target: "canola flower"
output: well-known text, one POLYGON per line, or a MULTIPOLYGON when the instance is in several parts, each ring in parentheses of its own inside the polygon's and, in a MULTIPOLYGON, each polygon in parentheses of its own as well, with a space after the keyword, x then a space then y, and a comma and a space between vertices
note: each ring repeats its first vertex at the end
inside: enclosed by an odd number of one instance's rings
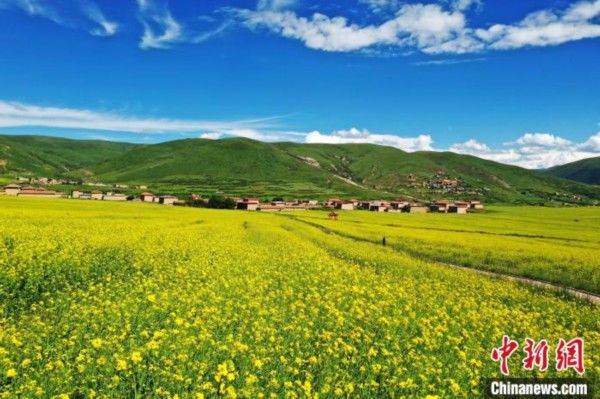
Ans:
MULTIPOLYGON (((596 383, 600 380, 600 313, 596 307, 554 294, 466 272, 448 269, 401 251, 324 232, 317 227, 281 215, 160 207, 149 204, 112 204, 80 201, 0 198, 0 398, 35 397, 47 398, 68 397, 247 398, 316 397, 481 398, 483 379, 501 375, 497 365, 488 355, 506 333, 521 342, 527 337, 555 342, 560 338, 582 337, 586 340, 586 377, 596 383)), ((347 218, 345 212, 336 227, 357 235, 367 231, 385 231, 368 213, 347 218)), ((519 355, 510 359, 511 374, 524 378, 538 374, 521 368, 519 355)), ((323 213, 309 212, 300 216, 328 223, 323 213)), ((575 376, 574 370, 561 373, 549 369, 543 376, 575 376)), ((388 215, 390 223, 402 223, 401 215, 388 215)))

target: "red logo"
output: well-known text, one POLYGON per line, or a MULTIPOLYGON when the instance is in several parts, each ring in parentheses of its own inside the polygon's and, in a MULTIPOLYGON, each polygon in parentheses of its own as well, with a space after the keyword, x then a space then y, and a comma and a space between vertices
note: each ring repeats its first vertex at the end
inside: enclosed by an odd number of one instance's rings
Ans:
MULTIPOLYGON (((561 338, 558 342, 555 353, 556 371, 565 371, 571 368, 581 375, 585 372, 584 359, 584 342, 582 338, 575 338, 567 342, 561 338)), ((526 338, 523 350, 526 356, 522 361, 523 368, 527 370, 533 370, 536 368, 543 372, 547 370, 549 365, 549 353, 550 347, 546 339, 542 339, 536 343, 532 338, 526 338)), ((503 375, 509 375, 508 361, 518 348, 519 344, 517 341, 511 340, 509 336, 503 335, 501 346, 492 349, 491 358, 494 362, 500 362, 500 370, 503 375)))
POLYGON ((556 349, 556 370, 561 371, 573 368, 578 374, 582 374, 585 372, 584 363, 584 344, 583 339, 579 338, 572 339, 571 341, 565 342, 565 340, 561 338, 556 349))
POLYGON ((538 367, 540 371, 545 371, 548 367, 548 357, 549 347, 547 342, 544 338, 536 345, 534 340, 527 338, 526 340, 526 344, 524 348, 526 355, 525 359, 523 361, 523 368, 528 370, 532 370, 536 367, 538 367))
POLYGON ((508 360, 513 353, 515 352, 519 345, 516 341, 512 341, 507 335, 503 336, 502 345, 498 348, 493 348, 491 355, 492 360, 501 362, 500 368, 503 375, 509 375, 508 360))

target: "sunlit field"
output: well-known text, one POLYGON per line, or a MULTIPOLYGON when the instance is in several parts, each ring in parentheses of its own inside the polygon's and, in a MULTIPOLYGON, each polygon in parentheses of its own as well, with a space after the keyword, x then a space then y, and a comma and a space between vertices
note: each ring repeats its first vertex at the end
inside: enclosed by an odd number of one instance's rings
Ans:
POLYGON ((295 214, 300 220, 319 225, 347 237, 380 243, 385 236, 387 245, 418 258, 534 278, 595 293, 600 293, 600 208, 491 207, 485 214, 472 215, 427 214, 399 215, 378 214, 363 212, 348 212, 343 214, 343 222, 327 220, 326 215, 315 213, 295 214))
MULTIPOLYGON (((181 397, 332 397, 481 398, 483 379, 500 376, 499 365, 490 359, 490 353, 506 334, 517 341, 547 339, 552 345, 560 338, 585 338, 585 377, 597 383, 600 379, 600 312, 597 307, 564 295, 444 266, 439 261, 524 275, 599 292, 598 262, 600 209, 493 208, 485 214, 453 215, 376 214, 365 212, 341 212, 339 221, 330 221, 324 212, 272 214, 236 211, 217 211, 143 204, 0 197, 0 397, 181 397)), ((511 376, 573 377, 574 371, 555 372, 552 366, 545 373, 523 370, 520 355, 510 358, 511 376)))

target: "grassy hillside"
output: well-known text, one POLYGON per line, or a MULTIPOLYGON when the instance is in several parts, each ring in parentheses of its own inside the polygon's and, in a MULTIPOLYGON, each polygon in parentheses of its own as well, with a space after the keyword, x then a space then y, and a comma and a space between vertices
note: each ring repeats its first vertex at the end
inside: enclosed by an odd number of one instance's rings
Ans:
POLYGON ((551 168, 546 171, 549 174, 572 180, 590 184, 600 185, 600 157, 594 157, 558 166, 551 168))
POLYGON ((539 172, 481 159, 476 157, 448 152, 423 152, 407 153, 394 148, 363 144, 334 145, 315 144, 279 143, 276 146, 305 161, 309 158, 317 162, 319 167, 349 179, 371 189, 388 192, 405 193, 421 198, 442 195, 447 197, 476 196, 500 202, 523 203, 537 203, 544 201, 572 202, 576 197, 581 195, 592 198, 598 198, 599 189, 543 174, 539 172), (458 180, 457 189, 440 188, 435 185, 442 179, 458 180))
POLYGON ((75 175, 102 182, 145 184, 155 191, 182 194, 189 192, 208 194, 216 192, 232 195, 254 195, 262 197, 283 196, 287 198, 324 198, 334 196, 365 198, 389 198, 406 197, 424 200, 441 197, 454 198, 481 198, 487 201, 513 203, 588 202, 600 199, 600 188, 566 180, 542 173, 448 152, 423 152, 409 153, 390 147, 365 144, 330 145, 326 144, 267 143, 241 138, 218 140, 186 139, 151 145, 139 145, 93 141, 77 141, 45 137, 20 137, 0 136, 3 149, 0 158, 9 160, 4 168, 11 174, 28 173, 49 176, 75 175))
POLYGON ((10 171, 17 174, 53 177, 64 177, 86 173, 86 168, 99 162, 116 157, 136 146, 132 144, 103 141, 81 140, 72 140, 54 137, 36 136, 16 136, 0 135, 0 172, 10 171))

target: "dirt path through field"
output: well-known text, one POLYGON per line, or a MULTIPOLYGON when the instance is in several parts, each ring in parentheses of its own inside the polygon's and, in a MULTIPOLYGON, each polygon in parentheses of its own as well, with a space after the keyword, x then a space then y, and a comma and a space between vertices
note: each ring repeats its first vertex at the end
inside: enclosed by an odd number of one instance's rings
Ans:
MULTIPOLYGON (((589 302, 595 305, 600 305, 600 296, 586 291, 564 286, 557 284, 531 278, 503 273, 462 266, 430 259, 427 259, 427 261, 446 267, 482 274, 490 277, 503 279, 549 290, 566 293, 572 296, 589 302)), ((375 245, 381 245, 381 244, 362 237, 358 237, 336 231, 328 228, 318 223, 306 221, 290 215, 281 215, 302 223, 304 223, 320 229, 327 234, 332 234, 349 239, 369 243, 375 245)), ((399 252, 407 252, 393 246, 388 247, 399 252)), ((415 256, 412 254, 408 253, 409 256, 415 256)))

